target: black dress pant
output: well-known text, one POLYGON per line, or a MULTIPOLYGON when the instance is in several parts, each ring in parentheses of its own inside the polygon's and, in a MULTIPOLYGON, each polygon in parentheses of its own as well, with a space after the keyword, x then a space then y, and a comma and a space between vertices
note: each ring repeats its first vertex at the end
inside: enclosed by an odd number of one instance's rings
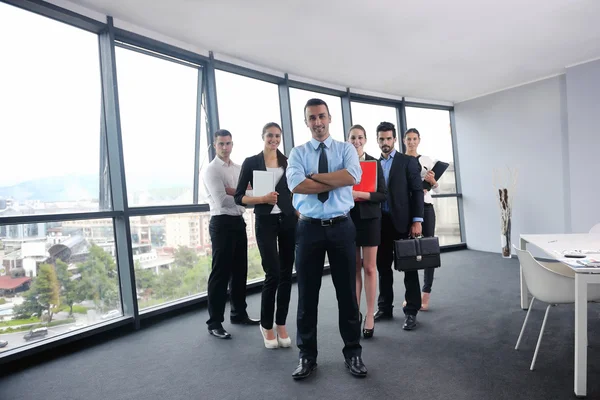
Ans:
MULTIPOLYGON (((408 226, 406 232, 399 232, 395 229, 390 214, 383 211, 381 225, 382 225, 381 242, 377 254, 377 267, 379 275, 379 286, 378 309, 384 312, 391 313, 393 308, 394 293, 393 292, 393 271, 392 266, 394 259, 394 240, 408 239, 408 226)), ((406 271, 404 276, 405 294, 405 299, 407 303, 403 310, 406 315, 416 315, 421 307, 421 297, 418 271, 406 271)))
POLYGON ((351 219, 347 219, 329 226, 324 226, 299 219, 297 226, 296 267, 298 286, 297 340, 300 357, 316 360, 317 356, 317 315, 320 290, 325 256, 326 251, 328 256, 331 274, 336 293, 339 315, 339 328, 344 344, 343 353, 345 358, 361 355, 360 335, 361 331, 358 308, 356 297, 356 279, 355 228, 351 219))
POLYGON ((224 314, 227 297, 227 287, 229 282, 230 290, 231 306, 230 317, 234 319, 247 317, 246 306, 246 286, 248 266, 246 224, 242 216, 219 215, 210 217, 209 229, 212 245, 212 268, 208 282, 208 302, 209 320, 207 321, 208 329, 215 329, 221 327, 224 320, 224 314))
MULTIPOLYGON (((424 237, 435 237, 435 231, 436 217, 433 205, 425 202, 424 211, 424 219, 422 227, 422 233, 424 237)), ((426 268, 424 271, 424 282, 422 292, 430 293, 432 286, 434 278, 434 274, 435 268, 426 268)))
POLYGON ((265 278, 262 289, 261 308, 261 324, 263 328, 269 329, 273 327, 275 308, 275 303, 277 306, 275 320, 276 325, 285 325, 288 313, 292 283, 292 271, 294 262, 296 219, 295 215, 280 214, 255 215, 256 238, 262 261, 265 278))

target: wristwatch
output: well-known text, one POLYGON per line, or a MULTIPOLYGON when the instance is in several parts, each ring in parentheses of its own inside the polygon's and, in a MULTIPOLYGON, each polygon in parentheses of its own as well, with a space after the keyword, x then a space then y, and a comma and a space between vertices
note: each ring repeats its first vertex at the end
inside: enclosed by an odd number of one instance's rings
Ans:
POLYGON ((314 172, 313 172, 306 174, 306 178, 308 179, 312 179, 312 177, 314 174, 314 172))

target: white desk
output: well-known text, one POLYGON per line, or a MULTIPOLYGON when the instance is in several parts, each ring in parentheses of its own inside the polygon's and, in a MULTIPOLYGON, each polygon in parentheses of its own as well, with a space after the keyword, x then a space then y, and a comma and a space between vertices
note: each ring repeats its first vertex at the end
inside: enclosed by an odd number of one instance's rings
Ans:
MULTIPOLYGON (((587 313, 588 283, 600 284, 600 268, 586 268, 577 265, 577 259, 571 258, 567 259, 555 252, 574 249, 599 251, 599 253, 589 254, 588 257, 600 259, 600 238, 600 234, 553 234, 549 235, 521 235, 521 249, 525 250, 528 243, 540 248, 551 258, 561 261, 568 265, 576 272, 575 279, 575 347, 574 372, 574 392, 577 397, 586 397, 587 367, 587 313)), ((521 308, 528 309, 528 291, 521 268, 520 275, 521 301, 521 308)))

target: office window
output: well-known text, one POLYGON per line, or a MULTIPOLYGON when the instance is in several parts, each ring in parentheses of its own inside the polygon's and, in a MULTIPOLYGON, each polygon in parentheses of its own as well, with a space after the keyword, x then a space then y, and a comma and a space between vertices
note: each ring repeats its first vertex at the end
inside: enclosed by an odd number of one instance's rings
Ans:
POLYGON ((449 111, 411 107, 406 107, 407 128, 415 128, 420 132, 421 140, 418 150, 420 154, 428 156, 435 160, 440 160, 450 164, 448 169, 439 181, 439 186, 438 193, 443 194, 456 193, 456 180, 454 170, 454 160, 449 111))
POLYGON ((204 174, 211 160, 210 157, 210 147, 212 143, 209 139, 209 128, 206 110, 206 96, 203 94, 202 106, 200 116, 200 126, 201 128, 199 160, 199 172, 198 195, 198 200, 199 204, 207 204, 207 197, 204 185, 202 181, 204 174))
POLYGON ((96 219, 0 226, 0 258, 2 262, 0 269, 0 340, 8 341, 8 346, 0 350, 9 350, 36 341, 52 337, 122 316, 117 266, 115 259, 115 242, 112 219, 96 219))
MULTIPOLYGON (((143 310, 188 297, 206 293, 212 262, 212 248, 209 231, 210 212, 194 213, 139 216, 130 218, 132 249, 136 280, 136 289, 139 308, 143 310)), ((248 281, 265 278, 254 236, 253 214, 247 214, 247 223, 249 246, 248 254, 249 260, 248 281)))
POLYGON ((367 142, 364 147, 365 152, 374 157, 379 158, 381 153, 377 141, 377 134, 376 129, 379 124, 384 121, 393 123, 396 127, 398 139, 396 149, 401 149, 400 140, 400 135, 397 120, 397 111, 395 107, 382 106, 358 102, 351 102, 352 124, 359 124, 363 126, 367 133, 367 142))
POLYGON ((340 141, 344 141, 343 122, 341 103, 341 98, 339 97, 294 88, 290 88, 290 98, 292 121, 294 142, 294 146, 299 146, 309 141, 312 137, 310 130, 305 124, 304 107, 307 101, 312 98, 320 98, 326 102, 330 111, 331 117, 331 123, 329 127, 330 133, 333 138, 340 141))
POLYGON ((0 64, 0 172, 0 217, 9 216, 99 211, 111 209, 110 204, 99 205, 101 90, 98 39, 96 35, 0 2, 0 30, 2 57, 0 64))
MULTIPOLYGON (((264 146, 261 136, 263 126, 269 122, 277 122, 281 127, 278 86, 274 84, 223 71, 215 71, 219 120, 220 128, 229 130, 232 134, 234 144, 231 156, 232 160, 241 165, 245 158, 255 155, 262 151, 264 146)), ((279 148, 282 153, 284 152, 283 136, 279 148)))
POLYGON ((211 269, 211 245, 209 233, 209 226, 210 214, 206 213, 197 213, 154 215, 130 217, 132 252, 134 262, 136 287, 139 309, 141 310, 191 296, 206 293, 208 279, 211 269))
POLYGON ((454 197, 446 197, 442 198, 434 198, 434 208, 436 215, 436 223, 435 234, 438 236, 440 245, 448 245, 461 243, 460 226, 458 203, 458 198, 454 197))
POLYGON ((198 71, 196 67, 184 65, 123 48, 116 47, 116 58, 124 160, 129 206, 149 206, 181 204, 191 204, 193 200, 193 191, 198 71))

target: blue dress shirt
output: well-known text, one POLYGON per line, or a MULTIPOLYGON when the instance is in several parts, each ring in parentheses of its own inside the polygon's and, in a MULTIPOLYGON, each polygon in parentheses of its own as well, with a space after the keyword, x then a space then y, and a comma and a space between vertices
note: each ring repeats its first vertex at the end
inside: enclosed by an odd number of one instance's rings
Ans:
MULTIPOLYGON (((396 151, 394 148, 387 159, 382 156, 380 159, 380 164, 383 170, 385 180, 387 188, 389 193, 389 176, 394 157, 396 153, 396 151)), ((389 213, 391 209, 389 204, 390 196, 388 196, 386 200, 382 205, 382 211, 389 213)), ((418 217, 414 217, 412 222, 423 222, 423 218, 418 217)))
MULTIPOLYGON (((318 199, 317 194, 293 194, 293 201, 294 208, 307 217, 318 219, 328 219, 347 214, 354 206, 354 200, 352 194, 352 186, 345 186, 330 191, 328 200, 323 203, 318 199)), ((292 149, 288 161, 286 173, 289 189, 292 191, 306 179, 306 175, 310 173, 318 173, 320 149, 319 148, 320 142, 313 138, 308 142, 292 149)), ((334 172, 345 168, 355 180, 356 184, 360 183, 362 172, 356 150, 351 144, 334 140, 330 136, 324 141, 328 164, 328 172, 334 172)))

